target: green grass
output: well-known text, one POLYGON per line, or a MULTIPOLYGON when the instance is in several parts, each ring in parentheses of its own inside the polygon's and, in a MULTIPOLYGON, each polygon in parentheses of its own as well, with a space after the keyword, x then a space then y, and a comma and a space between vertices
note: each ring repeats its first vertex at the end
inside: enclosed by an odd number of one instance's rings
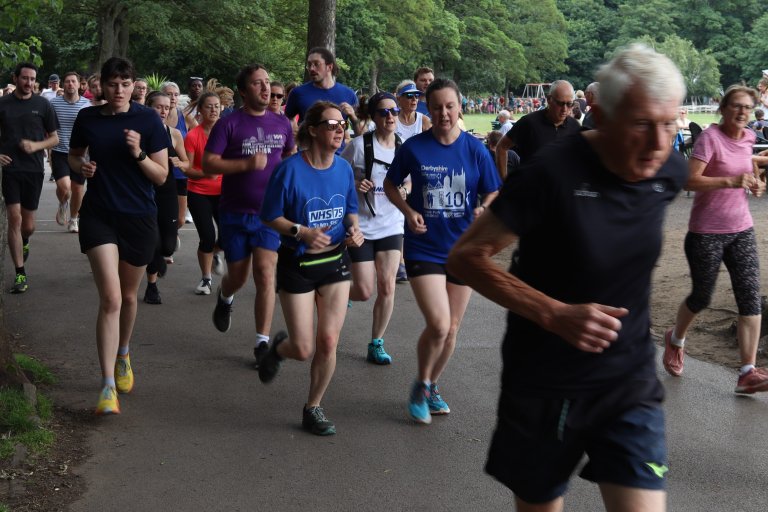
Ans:
MULTIPOLYGON (((42 393, 37 392, 37 403, 35 407, 26 400, 22 391, 17 389, 0 389, 0 459, 6 459, 12 456, 17 444, 22 444, 31 452, 36 454, 43 453, 55 442, 55 434, 44 426, 52 419, 53 412, 53 405, 51 400, 42 393), (42 426, 38 426, 31 418, 36 415, 42 422, 42 426)), ((20 354, 14 354, 15 358, 20 367, 25 371, 35 385, 56 383, 56 379, 52 372, 38 361, 31 357, 20 354)), ((0 512, 4 510, 0 505, 0 512)))
POLYGON ((29 356, 22 354, 14 354, 15 359, 20 368, 25 371, 35 385, 45 384, 46 385, 51 385, 56 383, 56 378, 50 370, 37 360, 29 356))
POLYGON ((8 506, 1 503, 0 504, 0 512, 10 512, 10 508, 8 508, 8 506))

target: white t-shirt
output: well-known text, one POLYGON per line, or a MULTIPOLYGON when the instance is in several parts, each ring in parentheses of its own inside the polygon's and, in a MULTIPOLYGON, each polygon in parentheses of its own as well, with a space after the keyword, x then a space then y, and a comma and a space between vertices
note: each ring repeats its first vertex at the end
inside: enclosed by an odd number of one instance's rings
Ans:
POLYGON ((401 122, 399 118, 396 118, 397 127, 396 132, 403 142, 409 139, 409 138, 422 132, 423 122, 423 114, 416 111, 416 119, 414 123, 410 125, 406 125, 401 122))
MULTIPOLYGON (((395 149, 382 147, 374 134, 373 139, 374 160, 370 179, 374 184, 374 188, 368 192, 368 199, 377 215, 373 216, 366 202, 364 195, 358 191, 358 206, 359 226, 365 238, 369 240, 376 240, 404 233, 404 215, 389 200, 385 195, 383 185, 389 167, 376 162, 375 160, 391 163, 394 157, 395 149)), ((356 181, 365 177, 364 137, 360 136, 353 139, 345 148, 341 156, 351 164, 356 181)))

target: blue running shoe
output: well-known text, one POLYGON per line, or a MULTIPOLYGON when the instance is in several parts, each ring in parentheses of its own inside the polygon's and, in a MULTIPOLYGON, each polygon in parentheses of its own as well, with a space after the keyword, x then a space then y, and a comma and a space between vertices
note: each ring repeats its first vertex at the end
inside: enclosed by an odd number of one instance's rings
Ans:
POLYGON ((415 422, 423 424, 431 424, 431 417, 428 404, 427 403, 430 393, 426 385, 420 381, 416 381, 413 386, 410 397, 408 408, 409 415, 415 422))
POLYGON ((443 399, 440 394, 436 383, 432 383, 429 388, 429 395, 427 399, 429 410, 432 415, 444 415, 450 413, 450 409, 447 403, 443 399))
POLYGON ((379 365, 386 365, 391 364, 392 360, 391 356, 384 351, 383 343, 383 339, 374 339, 368 344, 367 361, 379 365))

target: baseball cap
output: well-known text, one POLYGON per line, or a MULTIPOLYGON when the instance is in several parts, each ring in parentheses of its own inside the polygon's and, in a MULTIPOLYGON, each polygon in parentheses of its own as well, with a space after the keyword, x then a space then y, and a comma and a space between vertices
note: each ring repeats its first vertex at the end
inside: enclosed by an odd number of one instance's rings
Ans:
POLYGON ((58 75, 56 74, 51 74, 49 77, 48 82, 60 82, 60 79, 58 75))
POLYGON ((406 94, 415 94, 422 95, 422 94, 415 85, 415 84, 410 83, 412 84, 407 84, 400 88, 397 92, 397 96, 402 96, 406 94))

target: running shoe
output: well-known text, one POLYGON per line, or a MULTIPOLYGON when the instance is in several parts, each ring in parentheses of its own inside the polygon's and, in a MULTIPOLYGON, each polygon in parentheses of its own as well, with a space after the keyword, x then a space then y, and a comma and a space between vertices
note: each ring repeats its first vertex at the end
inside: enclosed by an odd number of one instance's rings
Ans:
POLYGON ((213 271, 216 275, 223 276, 226 270, 224 261, 224 257, 218 253, 214 253, 213 258, 213 271))
POLYGON ((134 385, 134 378, 130 361, 130 357, 127 353, 126 355, 118 355, 116 360, 115 369, 115 376, 116 388, 119 393, 124 394, 130 393, 134 385))
POLYGON ((79 231, 79 219, 78 217, 74 217, 69 220, 68 224, 67 229, 69 233, 78 233, 79 231))
POLYGON ((450 409, 447 403, 443 399, 440 394, 436 383, 432 383, 429 388, 429 395, 427 399, 430 414, 435 415, 444 415, 450 413, 450 409))
POLYGON ((69 204, 68 200, 63 203, 60 203, 56 214, 55 220, 59 225, 64 226, 70 219, 69 204))
POLYGON ((675 346, 671 342, 671 338, 673 333, 673 329, 668 329, 665 334, 664 339, 664 351, 662 361, 665 369, 671 376, 679 376, 683 373, 684 361, 684 348, 675 346))
POLYGON ((28 290, 27 275, 18 273, 16 275, 14 284, 11 289, 11 293, 16 294, 24 293, 28 290))
POLYGON ((745 374, 739 376, 735 390, 735 393, 744 394, 752 394, 758 392, 768 391, 768 371, 763 368, 754 368, 745 374))
POLYGON ((29 242, 28 242, 23 245, 23 261, 26 262, 29 256, 30 249, 30 245, 29 242))
POLYGON ((119 404, 115 388, 110 386, 105 386, 101 391, 98 403, 95 412, 96 415, 102 416, 114 414, 120 414, 119 404))
POLYGON ((189 224, 193 223, 193 218, 189 210, 188 209, 185 213, 185 224, 189 224))
POLYGON ((426 424, 431 424, 431 417, 428 402, 430 392, 426 385, 420 381, 416 381, 412 388, 408 406, 409 417, 417 423, 426 424))
POLYGON ((211 293, 212 282, 210 278, 202 278, 200 282, 195 289, 195 293, 198 295, 210 295, 211 293))
POLYGON ((383 343, 383 339, 374 339, 368 344, 367 361, 379 365, 386 365, 391 364, 392 360, 391 356, 384 351, 383 343))
POLYGON ((148 283, 145 293, 143 301, 148 304, 157 305, 162 304, 161 297, 157 286, 148 283))
POLYGON ((227 332, 231 325, 232 304, 228 304, 222 300, 220 293, 220 287, 217 291, 217 303, 212 316, 215 327, 221 332, 227 332))
POLYGON ((267 354, 269 350, 269 344, 266 342, 262 342, 257 345, 254 349, 254 356, 256 360, 255 365, 254 363, 254 368, 258 370, 261 363, 267 354))
POLYGON ((396 282, 399 283, 408 282, 408 277, 406 272, 405 265, 401 263, 402 264, 399 264, 398 270, 396 276, 396 282))
POLYGON ((336 434, 335 425, 325 416, 323 408, 319 406, 314 406, 308 408, 304 407, 303 412, 302 427, 307 431, 315 435, 322 436, 332 435, 336 434))
POLYGON ((286 331, 279 331, 274 337, 267 353, 259 363, 259 378, 264 384, 271 382, 275 377, 279 371, 283 358, 278 355, 277 348, 288 337, 286 331))

